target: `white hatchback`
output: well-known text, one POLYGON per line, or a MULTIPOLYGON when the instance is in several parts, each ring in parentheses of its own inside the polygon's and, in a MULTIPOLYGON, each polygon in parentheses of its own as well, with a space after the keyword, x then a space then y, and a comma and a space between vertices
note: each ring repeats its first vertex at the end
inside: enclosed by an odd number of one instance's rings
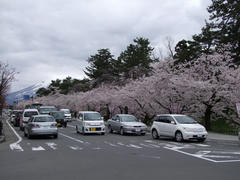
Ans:
POLYGON ((158 115, 155 119, 151 128, 151 131, 153 139, 158 139, 160 135, 161 136, 172 137, 178 142, 180 142, 184 140, 190 140, 195 139, 199 141, 200 142, 204 142, 207 137, 208 134, 204 126, 201 125, 191 118, 185 115, 175 114, 164 114, 162 115, 158 115))

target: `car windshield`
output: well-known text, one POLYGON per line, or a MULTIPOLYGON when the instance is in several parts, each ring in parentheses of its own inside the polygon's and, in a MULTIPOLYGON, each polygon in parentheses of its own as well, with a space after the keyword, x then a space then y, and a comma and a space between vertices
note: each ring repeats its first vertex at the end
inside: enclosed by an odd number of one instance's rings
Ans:
POLYGON ((61 110, 66 114, 70 114, 70 111, 66 109, 67 110, 61 110))
POLYGON ((52 111, 56 111, 56 108, 40 108, 40 113, 43 114, 47 114, 52 111))
POLYGON ((99 113, 85 113, 84 116, 84 120, 94 121, 97 120, 95 121, 100 120, 101 120, 101 117, 99 113))
POLYGON ((33 122, 54 122, 55 121, 53 117, 49 116, 45 116, 47 117, 35 117, 33 122))
POLYGON ((195 124, 198 122, 193 119, 187 116, 174 116, 174 117, 177 121, 178 123, 183 124, 195 124))
POLYGON ((30 117, 34 115, 38 115, 38 112, 36 111, 28 111, 24 113, 24 117, 30 117))
POLYGON ((135 116, 129 116, 131 115, 127 116, 121 116, 122 123, 123 122, 137 122, 137 120, 135 116))
POLYGON ((52 112, 52 116, 56 119, 64 119, 64 112, 52 112))

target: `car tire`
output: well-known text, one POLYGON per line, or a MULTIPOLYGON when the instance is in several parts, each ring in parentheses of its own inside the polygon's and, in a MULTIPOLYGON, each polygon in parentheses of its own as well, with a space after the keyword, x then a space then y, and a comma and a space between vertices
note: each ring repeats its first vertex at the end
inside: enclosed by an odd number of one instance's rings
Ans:
POLYGON ((85 135, 85 132, 83 127, 82 130, 82 135, 85 135))
POLYGON ((111 127, 111 125, 108 126, 108 131, 109 133, 113 133, 113 131, 111 127))
POLYGON ((146 133, 141 133, 142 136, 145 136, 146 133))
POLYGON ((23 131, 24 129, 24 128, 20 126, 20 130, 23 131))
POLYGON ((24 136, 27 137, 27 134, 24 130, 24 136))
POLYGON ((156 129, 153 129, 151 135, 152 133, 152 138, 155 139, 159 139, 159 137, 158 133, 156 129))
POLYGON ((29 133, 29 131, 27 135, 28 139, 31 139, 32 137, 29 133))
POLYGON ((58 134, 54 135, 54 138, 57 139, 58 138, 58 134))
POLYGON ((79 133, 78 126, 76 124, 76 133, 79 133))
POLYGON ((122 126, 120 129, 120 135, 124 135, 124 133, 125 135, 124 130, 122 126))
POLYGON ((182 142, 183 140, 183 136, 181 132, 179 131, 178 130, 175 134, 175 138, 176 142, 182 142))
POLYGON ((103 133, 102 131, 101 135, 105 135, 104 131, 103 133))

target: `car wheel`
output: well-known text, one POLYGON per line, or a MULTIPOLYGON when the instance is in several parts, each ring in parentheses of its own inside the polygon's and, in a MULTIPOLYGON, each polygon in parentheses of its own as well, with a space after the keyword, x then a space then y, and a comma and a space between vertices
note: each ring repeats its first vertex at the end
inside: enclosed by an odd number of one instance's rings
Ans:
POLYGON ((29 132, 27 133, 28 139, 29 139, 33 138, 32 137, 29 132))
POLYGON ((109 133, 113 133, 113 131, 111 127, 111 125, 108 126, 108 131, 109 133))
POLYGON ((181 132, 179 131, 177 131, 175 135, 175 140, 178 142, 182 142, 183 141, 183 137, 181 132))
POLYGON ((124 135, 124 130, 122 126, 120 129, 120 135, 124 135))
POLYGON ((23 131, 25 129, 21 126, 20 125, 20 130, 23 131))
POLYGON ((85 135, 85 132, 83 127, 82 130, 82 134, 85 135))
POLYGON ((78 126, 76 124, 76 133, 79 133, 78 126))
POLYGON ((54 135, 54 138, 57 139, 58 138, 58 134, 54 135))
POLYGON ((104 131, 103 133, 102 131, 101 135, 105 135, 104 131))
POLYGON ((159 137, 158 133, 156 129, 153 129, 152 132, 152 138, 155 139, 159 139, 159 137))
POLYGON ((24 136, 27 137, 27 134, 25 129, 24 132, 24 136))

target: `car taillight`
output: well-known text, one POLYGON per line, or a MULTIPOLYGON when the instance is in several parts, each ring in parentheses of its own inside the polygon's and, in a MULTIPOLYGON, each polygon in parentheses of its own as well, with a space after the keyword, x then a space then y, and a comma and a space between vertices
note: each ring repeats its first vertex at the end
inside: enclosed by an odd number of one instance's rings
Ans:
POLYGON ((40 128, 40 125, 38 124, 33 124, 33 127, 38 128, 40 128))
POLYGON ((24 122, 24 119, 21 119, 22 122, 24 122))
POLYGON ((58 125, 56 123, 52 123, 51 126, 52 127, 56 127, 58 125))

